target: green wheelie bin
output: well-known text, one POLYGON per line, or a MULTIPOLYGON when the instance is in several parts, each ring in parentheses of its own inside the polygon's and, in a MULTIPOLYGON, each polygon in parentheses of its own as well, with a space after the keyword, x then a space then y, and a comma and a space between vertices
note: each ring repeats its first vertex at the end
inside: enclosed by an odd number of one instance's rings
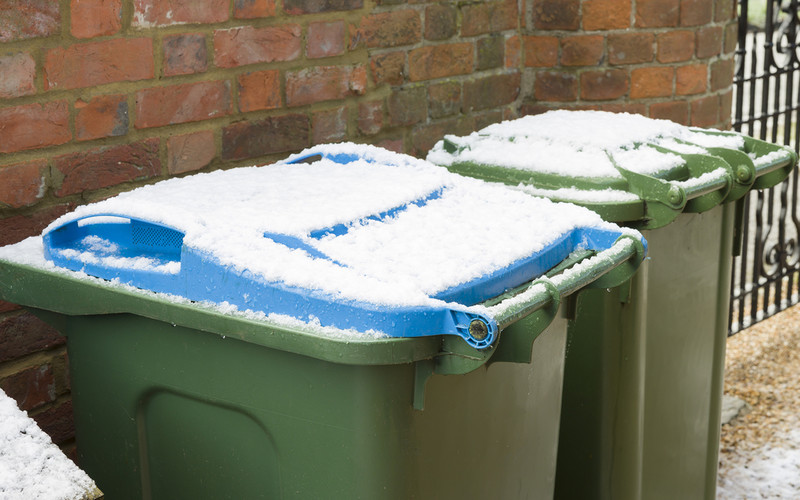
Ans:
POLYGON ((744 196, 751 190, 771 187, 786 178, 798 159, 792 150, 734 133, 699 129, 635 115, 588 111, 555 111, 490 126, 467 137, 447 136, 428 153, 428 160, 462 174, 509 184, 530 193, 591 208, 607 220, 642 230, 650 246, 647 261, 631 281, 615 289, 590 291, 577 297, 575 318, 570 322, 561 419, 555 498, 563 499, 715 499, 715 494, 732 254, 739 250, 744 196))
POLYGON ((562 204, 457 175, 423 161, 371 147, 345 144, 317 147, 274 165, 233 169, 165 181, 80 208, 56 221, 40 236, 0 249, 0 297, 24 306, 56 327, 67 337, 79 462, 110 499, 211 498, 384 499, 553 498, 567 325, 566 298, 593 287, 613 287, 629 280, 646 254, 646 243, 637 231, 611 224, 585 208, 562 204), (532 224, 540 228, 533 238, 518 233, 532 224))

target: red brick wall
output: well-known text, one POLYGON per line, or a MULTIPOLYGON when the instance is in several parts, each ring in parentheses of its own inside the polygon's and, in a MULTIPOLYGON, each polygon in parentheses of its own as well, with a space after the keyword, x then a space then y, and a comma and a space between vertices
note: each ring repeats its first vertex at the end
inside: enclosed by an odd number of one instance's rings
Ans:
MULTIPOLYGON (((275 160, 314 143, 348 140, 372 143, 422 156, 444 133, 464 134, 500 120, 554 108, 591 108, 631 111, 697 125, 727 127, 730 122, 732 54, 735 47, 734 0, 489 0, 477 2, 439 2, 418 0, 28 0, 0 0, 0 246, 40 232, 51 220, 72 207, 172 175, 275 160)), ((0 302, 0 385, 61 444, 70 447, 73 434, 64 341, 54 330, 13 305, 0 302)))

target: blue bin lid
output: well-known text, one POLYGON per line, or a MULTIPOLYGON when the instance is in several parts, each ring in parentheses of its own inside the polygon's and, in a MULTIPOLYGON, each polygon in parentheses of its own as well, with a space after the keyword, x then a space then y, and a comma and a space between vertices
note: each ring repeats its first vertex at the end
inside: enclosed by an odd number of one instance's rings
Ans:
POLYGON ((507 187, 458 176, 424 161, 371 146, 341 144, 316 147, 273 165, 232 169, 167 180, 82 207, 58 219, 46 229, 43 237, 45 257, 60 267, 149 290, 176 295, 195 301, 225 303, 246 310, 285 315, 343 329, 372 330, 398 337, 450 334, 462 336, 472 347, 485 348, 494 343, 499 327, 479 304, 545 273, 578 249, 605 250, 627 231, 604 221, 588 209, 537 198, 507 187), (484 322, 486 333, 476 338, 468 329, 474 320, 484 322))

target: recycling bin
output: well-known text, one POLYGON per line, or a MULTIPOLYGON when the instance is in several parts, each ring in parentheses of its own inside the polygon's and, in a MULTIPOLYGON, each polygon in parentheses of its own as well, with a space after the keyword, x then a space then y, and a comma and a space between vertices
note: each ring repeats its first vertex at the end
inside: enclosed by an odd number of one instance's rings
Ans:
POLYGON ((42 235, 0 249, 0 296, 29 308, 67 336, 79 462, 110 498, 304 498, 308 499, 551 498, 554 485, 569 298, 593 287, 612 287, 628 280, 645 256, 646 243, 639 232, 603 221, 593 212, 450 173, 424 161, 372 147, 343 144, 316 147, 273 165, 233 169, 163 181, 79 209, 53 222, 42 235))
POLYGON ((591 208, 607 220, 642 230, 649 244, 648 259, 631 281, 613 289, 588 291, 577 298, 574 318, 570 323, 562 407, 555 498, 642 499, 715 498, 722 393, 732 254, 740 247, 739 230, 743 215, 743 197, 751 190, 771 187, 786 178, 798 159, 792 150, 734 133, 699 129, 635 115, 590 111, 555 111, 490 126, 467 137, 447 136, 428 153, 428 160, 462 174, 509 184, 530 193, 591 208))

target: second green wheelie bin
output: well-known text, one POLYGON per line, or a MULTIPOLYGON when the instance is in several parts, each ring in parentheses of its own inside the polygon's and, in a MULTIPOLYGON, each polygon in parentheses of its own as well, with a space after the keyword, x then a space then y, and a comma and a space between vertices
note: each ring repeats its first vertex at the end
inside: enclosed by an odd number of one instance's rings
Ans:
POLYGON ((733 133, 700 129, 624 113, 558 110, 493 125, 465 137, 447 136, 428 153, 428 160, 459 173, 513 185, 526 192, 591 208, 606 219, 643 230, 650 246, 647 262, 631 282, 609 291, 595 290, 578 296, 575 317, 570 323, 562 411, 555 497, 562 499, 714 499, 715 495, 722 390, 732 254, 739 248, 744 196, 751 190, 771 187, 786 178, 798 159, 792 150, 733 133))
POLYGON ((551 498, 554 484, 567 322, 560 304, 583 288, 615 286, 629 278, 644 257, 645 243, 638 232, 608 223, 587 209, 534 197, 455 175, 421 160, 370 147, 344 144, 318 147, 279 164, 222 171, 160 182, 79 209, 55 221, 41 236, 0 249, 0 294, 56 325, 67 337, 79 459, 109 498, 454 499, 483 498, 551 498), (521 234, 533 224, 536 234, 521 234))

